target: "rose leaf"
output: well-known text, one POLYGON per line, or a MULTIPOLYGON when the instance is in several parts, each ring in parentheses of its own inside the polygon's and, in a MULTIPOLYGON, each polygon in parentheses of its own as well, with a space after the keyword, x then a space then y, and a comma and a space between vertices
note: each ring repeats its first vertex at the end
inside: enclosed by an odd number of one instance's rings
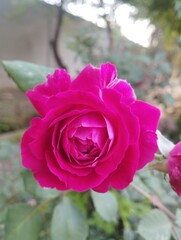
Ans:
POLYGON ((91 190, 91 195, 95 208, 97 212, 104 220, 108 222, 112 221, 116 221, 118 216, 118 206, 117 201, 115 197, 111 192, 103 193, 99 193, 92 191, 91 190))
POLYGON ((172 223, 171 222, 165 214, 161 211, 157 209, 155 209, 151 211, 140 221, 138 228, 138 233, 146 240, 155 239, 153 240, 158 240, 162 239, 165 240, 169 240, 171 236, 172 223))
POLYGON ((179 209, 177 209, 176 214, 176 222, 179 227, 181 227, 181 210, 179 209))
POLYGON ((42 217, 40 213, 37 208, 38 207, 33 207, 26 204, 15 204, 11 206, 10 206, 7 213, 7 216, 5 224, 5 240, 18 240, 22 239, 31 240, 37 240, 39 239, 39 235, 42 227, 42 217))
POLYGON ((73 204, 69 198, 65 197, 64 198, 56 207, 55 206, 51 223, 51 239, 54 240, 66 239, 67 240, 83 240, 87 239, 88 233, 88 226, 87 221, 84 215, 79 208, 78 208, 73 204))
POLYGON ((9 77, 13 79, 13 80, 22 91, 25 92, 30 89, 31 89, 38 84, 42 83, 46 81, 46 75, 50 73, 53 73, 54 69, 52 68, 47 67, 30 63, 29 62, 21 61, 3 61, 2 64, 7 73, 8 73, 9 77))
POLYGON ((53 199, 57 197, 61 194, 61 192, 55 189, 45 188, 40 187, 36 180, 34 178, 32 174, 29 170, 24 170, 22 173, 23 184, 26 191, 33 195, 36 199, 36 197, 43 199, 53 199))

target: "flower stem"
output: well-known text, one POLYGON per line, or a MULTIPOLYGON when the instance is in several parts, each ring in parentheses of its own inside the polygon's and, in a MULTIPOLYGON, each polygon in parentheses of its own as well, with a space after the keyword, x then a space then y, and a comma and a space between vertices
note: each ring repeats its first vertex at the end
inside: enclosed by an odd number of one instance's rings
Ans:
POLYGON ((178 235, 176 229, 176 225, 175 221, 176 219, 175 214, 168 209, 161 201, 158 196, 154 195, 151 195, 133 183, 131 183, 130 186, 140 193, 146 198, 150 200, 150 201, 154 206, 158 208, 167 215, 170 219, 172 223, 172 229, 174 233, 175 237, 176 240, 181 240, 181 239, 178 235))
POLYGON ((146 192, 142 189, 133 183, 131 183, 130 186, 140 193, 145 197, 150 200, 151 203, 156 207, 157 207, 163 212, 173 221, 175 221, 175 214, 170 211, 161 201, 158 196, 154 195, 150 195, 150 194, 146 192))

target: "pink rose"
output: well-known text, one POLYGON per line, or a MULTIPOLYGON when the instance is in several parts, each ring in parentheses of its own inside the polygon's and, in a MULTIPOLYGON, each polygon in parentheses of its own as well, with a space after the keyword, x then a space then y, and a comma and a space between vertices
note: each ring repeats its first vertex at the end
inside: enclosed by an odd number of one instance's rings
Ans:
POLYGON ((91 65, 87 65, 81 72, 73 82, 64 69, 56 69, 53 75, 47 75, 48 81, 42 84, 37 85, 34 89, 27 92, 28 97, 42 118, 34 118, 31 122, 31 126, 25 133, 22 139, 21 146, 21 150, 23 165, 27 168, 31 169, 36 179, 42 187, 56 188, 60 190, 65 190, 70 189, 81 192, 90 189, 100 192, 106 192, 111 187, 119 190, 127 187, 132 180, 136 171, 144 166, 154 158, 154 154, 157 150, 157 142, 156 131, 160 113, 158 109, 142 101, 136 100, 134 92, 129 83, 124 80, 117 79, 117 72, 115 66, 110 63, 102 64, 100 68, 96 68, 91 65))
POLYGON ((170 179, 170 184, 173 189, 178 195, 179 196, 181 196, 181 142, 177 143, 169 154, 168 159, 168 171, 170 179))

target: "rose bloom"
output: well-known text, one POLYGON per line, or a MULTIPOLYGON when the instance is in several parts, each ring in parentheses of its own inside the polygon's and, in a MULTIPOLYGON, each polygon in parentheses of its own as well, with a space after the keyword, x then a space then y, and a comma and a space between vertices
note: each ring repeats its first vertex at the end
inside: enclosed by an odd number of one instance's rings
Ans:
POLYGON ((99 192, 104 192, 108 191, 110 187, 120 190, 128 186, 132 181, 136 171, 142 168, 149 162, 153 160, 154 154, 157 150, 157 142, 156 131, 160 113, 158 109, 142 101, 138 101, 130 84, 125 81, 117 78, 117 72, 115 67, 112 63, 101 64, 100 68, 96 68, 91 65, 87 65, 73 81, 64 69, 59 69, 55 70, 54 74, 47 76, 47 82, 37 85, 33 90, 29 90, 26 94, 38 112, 42 116, 32 119, 30 128, 24 133, 21 144, 21 148, 22 160, 24 167, 31 169, 35 178, 42 187, 46 187, 55 188, 59 190, 66 190, 70 189, 81 192, 90 189, 99 192))
POLYGON ((168 159, 168 171, 170 180, 170 184, 173 189, 178 195, 179 196, 181 196, 181 142, 177 143, 169 154, 168 159))

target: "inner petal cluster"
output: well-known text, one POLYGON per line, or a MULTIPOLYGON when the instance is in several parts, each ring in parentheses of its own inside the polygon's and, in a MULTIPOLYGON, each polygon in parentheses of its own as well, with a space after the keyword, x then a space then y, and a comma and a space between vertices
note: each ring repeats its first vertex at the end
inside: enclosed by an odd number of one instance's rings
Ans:
POLYGON ((110 131, 113 131, 108 123, 109 121, 103 116, 99 113, 93 112, 88 112, 90 113, 85 113, 81 115, 81 114, 77 117, 64 119, 64 120, 57 123, 54 129, 54 139, 53 144, 54 152, 57 159, 57 154, 59 161, 59 165, 62 166, 62 161, 64 162, 63 166, 67 163, 77 168, 81 168, 86 166, 91 167, 95 165, 98 161, 100 159, 108 152, 111 147, 113 140, 113 134, 110 133, 110 131))
POLYGON ((107 130, 105 126, 101 127, 85 127, 81 126, 77 128, 74 135, 69 137, 69 141, 74 151, 72 155, 71 155, 73 159, 75 158, 80 160, 93 159, 99 156, 100 156, 101 151, 105 144, 108 139, 108 137, 107 130), (74 154, 75 151, 75 156, 74 154))

